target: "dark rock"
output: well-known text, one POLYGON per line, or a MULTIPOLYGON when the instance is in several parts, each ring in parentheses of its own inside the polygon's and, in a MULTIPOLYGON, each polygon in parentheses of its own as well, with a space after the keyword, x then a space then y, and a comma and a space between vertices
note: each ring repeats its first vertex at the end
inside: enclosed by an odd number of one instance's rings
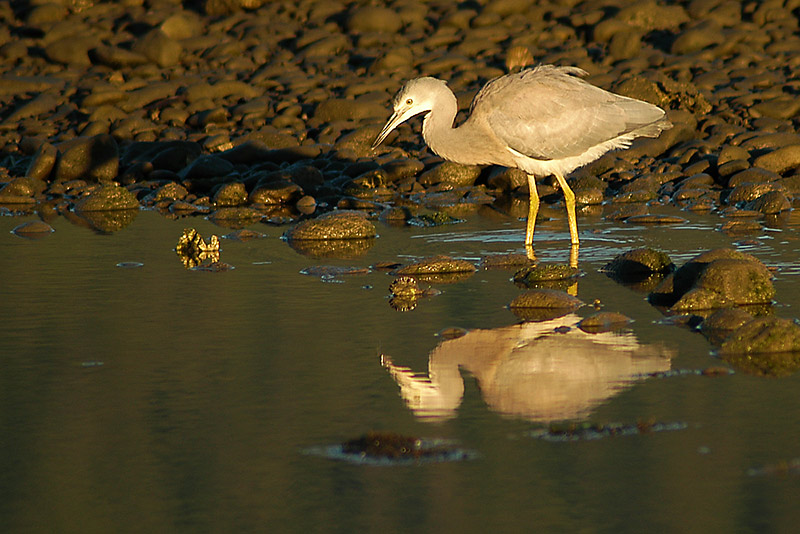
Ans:
POLYGON ((787 211, 792 209, 792 205, 790 201, 782 191, 773 191, 763 195, 746 205, 746 209, 754 210, 764 214, 772 214, 779 213, 783 211, 787 211))
POLYGON ((23 197, 34 197, 40 194, 46 189, 46 185, 43 181, 36 179, 24 177, 19 177, 13 179, 9 182, 0 188, 0 197, 18 196, 23 197))
POLYGON ((566 265, 556 264, 525 266, 514 274, 513 279, 515 283, 524 285, 529 287, 534 286, 538 283, 559 280, 568 280, 576 278, 581 275, 581 271, 576 268, 566 265))
POLYGON ((745 311, 739 308, 724 308, 715 311, 704 320, 700 328, 701 333, 713 344, 718 345, 722 343, 726 337, 728 337, 732 331, 740 327, 753 319, 752 315, 745 311))
POLYGON ((268 205, 291 204, 300 199, 303 195, 303 190, 297 184, 285 179, 279 179, 274 181, 270 180, 265 182, 260 182, 251 193, 248 200, 252 204, 264 204, 268 205))
POLYGON ((601 270, 613 278, 625 281, 636 281, 654 274, 667 274, 674 271, 675 267, 672 261, 666 253, 654 249, 646 248, 634 249, 616 256, 613 260, 604 266, 601 270))
POLYGON ((119 148, 114 138, 106 133, 91 137, 79 137, 57 145, 59 153, 53 173, 53 179, 58 182, 67 182, 78 178, 92 180, 98 182, 109 182, 116 178, 119 170, 119 148))
POLYGON ((228 161, 216 155, 202 155, 194 160, 186 167, 180 170, 178 174, 183 179, 196 180, 198 179, 223 178, 234 171, 234 166, 228 161))

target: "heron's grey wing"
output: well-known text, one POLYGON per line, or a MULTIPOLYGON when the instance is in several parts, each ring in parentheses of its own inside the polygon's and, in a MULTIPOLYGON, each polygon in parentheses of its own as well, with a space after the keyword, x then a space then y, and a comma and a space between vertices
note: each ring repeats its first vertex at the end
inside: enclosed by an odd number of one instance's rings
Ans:
POLYGON ((659 108, 647 103, 610 93, 569 75, 570 70, 548 66, 545 70, 540 67, 515 75, 501 77, 491 82, 476 96, 473 108, 474 120, 485 120, 496 136, 510 148, 532 158, 550 160, 576 156, 597 145, 661 120, 665 113, 659 108))

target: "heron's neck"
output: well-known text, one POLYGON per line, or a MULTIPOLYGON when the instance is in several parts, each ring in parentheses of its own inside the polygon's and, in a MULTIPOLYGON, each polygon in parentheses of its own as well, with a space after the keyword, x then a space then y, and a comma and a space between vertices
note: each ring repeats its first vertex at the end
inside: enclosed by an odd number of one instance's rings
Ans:
POLYGON ((457 149, 458 145, 453 137, 456 130, 453 126, 457 111, 457 101, 454 95, 448 91, 448 94, 439 95, 435 107, 424 117, 422 130, 423 138, 431 150, 442 158, 452 161, 457 161, 455 157, 460 154, 454 154, 454 148, 457 149))
POLYGON ((448 91, 448 95, 439 95, 436 105, 433 110, 426 115, 423 121, 422 134, 426 143, 434 153, 446 160, 462 164, 473 164, 488 163, 482 153, 485 149, 486 137, 476 130, 470 120, 457 127, 453 127, 458 108, 456 97, 448 91))

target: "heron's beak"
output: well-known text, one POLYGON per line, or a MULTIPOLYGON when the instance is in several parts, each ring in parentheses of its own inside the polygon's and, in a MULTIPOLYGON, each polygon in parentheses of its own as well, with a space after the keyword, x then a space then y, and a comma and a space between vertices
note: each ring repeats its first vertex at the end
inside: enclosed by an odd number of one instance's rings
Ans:
POLYGON ((405 110, 396 110, 393 114, 383 128, 372 145, 373 150, 378 147, 381 143, 396 127, 407 119, 404 112, 405 110))

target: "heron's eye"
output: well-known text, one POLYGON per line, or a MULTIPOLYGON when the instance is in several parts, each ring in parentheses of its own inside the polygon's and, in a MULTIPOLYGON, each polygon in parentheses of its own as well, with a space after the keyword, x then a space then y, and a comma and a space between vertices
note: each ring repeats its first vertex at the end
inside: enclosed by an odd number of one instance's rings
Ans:
POLYGON ((410 105, 409 106, 413 104, 413 99, 409 98, 406 101, 406 105, 410 105))

